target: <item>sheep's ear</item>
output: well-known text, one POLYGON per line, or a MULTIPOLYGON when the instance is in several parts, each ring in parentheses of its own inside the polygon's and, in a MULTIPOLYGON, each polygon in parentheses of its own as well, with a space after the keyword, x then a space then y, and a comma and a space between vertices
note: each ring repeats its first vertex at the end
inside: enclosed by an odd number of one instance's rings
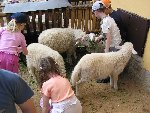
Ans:
POLYGON ((120 50, 122 47, 123 46, 115 46, 115 48, 120 50))
POLYGON ((133 54, 137 54, 137 53, 134 49, 133 47, 132 52, 133 54))

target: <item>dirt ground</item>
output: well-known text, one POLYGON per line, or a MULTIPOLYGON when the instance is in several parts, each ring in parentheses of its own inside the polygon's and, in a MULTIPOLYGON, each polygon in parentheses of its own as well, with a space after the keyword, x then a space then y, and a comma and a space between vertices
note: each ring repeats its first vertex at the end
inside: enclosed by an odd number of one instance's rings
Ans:
MULTIPOLYGON (((131 73, 126 73, 126 70, 124 73, 119 76, 119 79, 118 84, 119 90, 117 91, 112 90, 110 87, 109 83, 100 83, 92 82, 86 83, 81 85, 80 90, 80 96, 78 97, 82 104, 83 108, 83 113, 150 113, 150 92, 146 91, 141 84, 137 78, 131 73), (81 91, 83 90, 84 92, 81 91)), ((34 91, 35 92, 35 96, 33 97, 38 113, 41 113, 41 109, 39 106, 40 92, 36 84, 34 77, 30 76, 26 68, 27 67, 21 66, 22 67, 20 73, 22 78, 28 82, 28 83, 34 91)), ((18 108, 18 112, 21 113, 19 109, 18 108)))

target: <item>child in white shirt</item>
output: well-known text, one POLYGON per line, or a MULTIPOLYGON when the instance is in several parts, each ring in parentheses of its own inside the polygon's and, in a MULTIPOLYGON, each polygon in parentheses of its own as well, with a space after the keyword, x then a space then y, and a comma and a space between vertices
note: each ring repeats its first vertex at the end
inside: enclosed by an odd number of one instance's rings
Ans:
MULTIPOLYGON (((120 31, 118 27, 113 18, 112 18, 108 15, 105 13, 106 9, 106 8, 101 1, 97 1, 93 4, 92 9, 92 10, 94 14, 98 19, 102 19, 101 26, 102 33, 104 34, 106 38, 105 45, 105 50, 103 51, 107 52, 112 51, 116 51, 116 48, 115 47, 119 46, 122 40, 121 38, 120 31)), ((96 39, 96 41, 101 39, 100 38, 100 37, 96 39)))

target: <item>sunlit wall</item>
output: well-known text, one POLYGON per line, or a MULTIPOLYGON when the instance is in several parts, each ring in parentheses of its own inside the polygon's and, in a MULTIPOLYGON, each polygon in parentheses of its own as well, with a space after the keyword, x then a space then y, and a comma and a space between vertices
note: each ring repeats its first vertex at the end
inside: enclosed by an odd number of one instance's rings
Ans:
MULTIPOLYGON (((112 4, 112 6, 114 9, 121 8, 130 12, 135 13, 145 18, 150 19, 150 0, 111 0, 112 4)), ((146 45, 144 51, 143 59, 144 63, 144 67, 149 71, 150 71, 150 30, 149 30, 147 38, 146 45)))

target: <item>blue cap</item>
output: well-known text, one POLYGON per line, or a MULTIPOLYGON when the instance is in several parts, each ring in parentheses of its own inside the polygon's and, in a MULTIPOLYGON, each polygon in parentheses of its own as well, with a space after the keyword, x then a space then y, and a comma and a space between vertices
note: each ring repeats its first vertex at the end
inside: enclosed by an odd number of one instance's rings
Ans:
POLYGON ((11 19, 15 19, 17 23, 26 23, 27 21, 27 15, 19 12, 12 14, 11 19))

